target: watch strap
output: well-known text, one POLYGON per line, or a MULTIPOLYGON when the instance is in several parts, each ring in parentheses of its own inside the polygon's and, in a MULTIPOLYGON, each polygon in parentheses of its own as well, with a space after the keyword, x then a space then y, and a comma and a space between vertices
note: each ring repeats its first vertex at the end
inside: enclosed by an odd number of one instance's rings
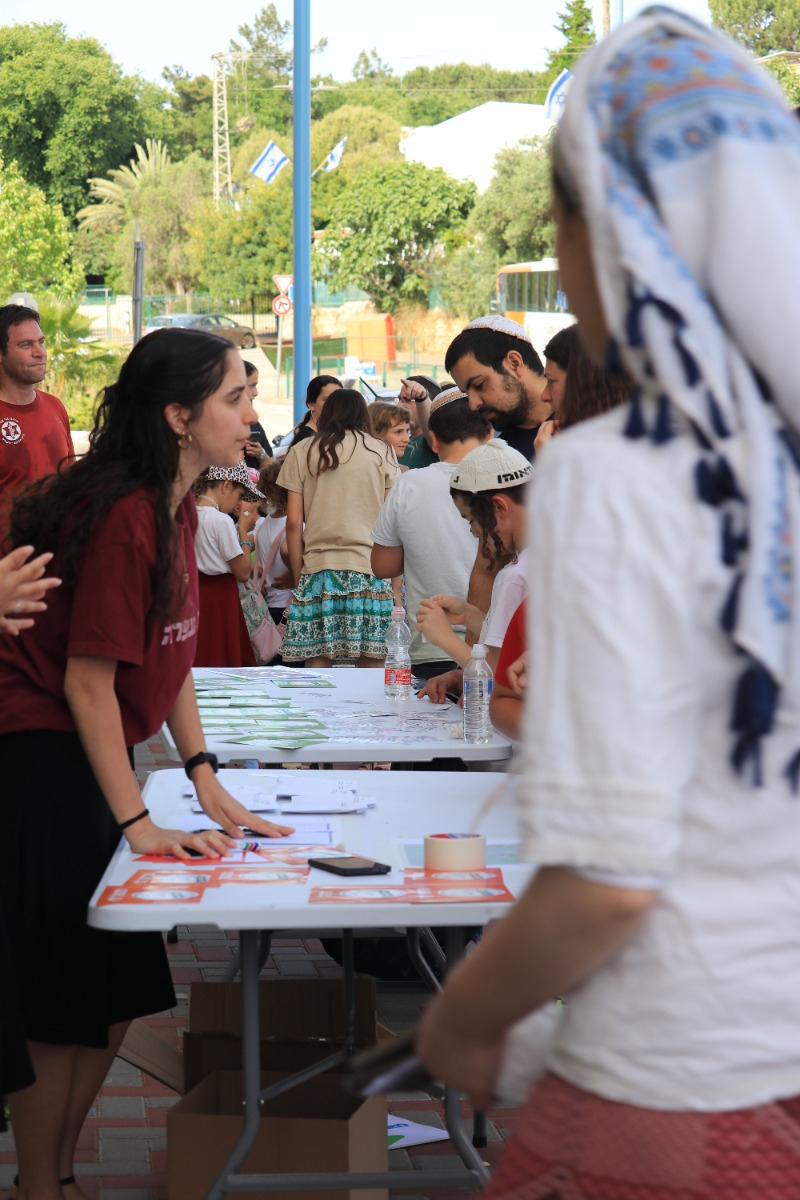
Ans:
POLYGON ((216 755, 210 752, 205 751, 197 754, 192 757, 185 762, 184 767, 185 773, 190 780, 193 770, 198 766, 204 763, 209 763, 216 775, 219 768, 218 759, 216 755))

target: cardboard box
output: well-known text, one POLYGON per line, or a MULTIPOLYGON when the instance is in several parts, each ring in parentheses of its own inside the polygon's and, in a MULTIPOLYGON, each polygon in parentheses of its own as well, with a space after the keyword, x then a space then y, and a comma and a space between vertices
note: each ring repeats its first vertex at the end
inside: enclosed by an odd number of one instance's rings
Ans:
POLYGON ((170 1045, 143 1020, 137 1019, 132 1022, 118 1053, 119 1057, 181 1094, 185 1091, 184 1060, 180 1049, 170 1045))
MULTIPOLYGON (((287 980, 263 980, 259 983, 260 1057, 261 1070, 286 1074, 295 1072, 322 1060, 343 1045, 346 1031, 342 984, 339 980, 287 980)), ((184 1088, 188 1092, 207 1075, 218 1070, 239 1070, 241 1066, 241 1001, 239 984, 193 984, 191 991, 189 1025, 183 1040, 184 1088)), ((375 990, 372 980, 358 979, 355 985, 355 1042, 360 1047, 374 1045, 378 1038, 375 1010, 375 990)))
MULTIPOLYGON (((331 1041, 342 1043, 346 1030, 343 990, 341 979, 325 980, 313 979, 273 979, 259 981, 259 1018, 262 1035, 276 1040, 298 1042, 331 1041)), ((194 1033, 215 1032, 239 1035, 241 1031, 240 984, 194 983, 191 988, 189 1019, 189 1030, 194 1033)), ((355 1037, 359 1045, 374 1044, 376 1037, 375 988, 372 979, 355 979, 355 1037)))
MULTIPOLYGON (((385 1098, 377 1096, 364 1101, 345 1092, 338 1076, 324 1074, 264 1104, 257 1140, 243 1167, 242 1173, 334 1171, 388 1171, 387 1110, 385 1098)), ((242 1129, 241 1073, 222 1071, 209 1076, 185 1095, 169 1112, 167 1122, 168 1200, 203 1200, 242 1129)), ((299 1200, 317 1200, 321 1194, 333 1200, 386 1200, 386 1190, 355 1189, 331 1192, 291 1192, 299 1200)), ((247 1192, 250 1197, 273 1200, 280 1192, 247 1192)), ((262 1074, 262 1088, 278 1081, 279 1074, 262 1074)))

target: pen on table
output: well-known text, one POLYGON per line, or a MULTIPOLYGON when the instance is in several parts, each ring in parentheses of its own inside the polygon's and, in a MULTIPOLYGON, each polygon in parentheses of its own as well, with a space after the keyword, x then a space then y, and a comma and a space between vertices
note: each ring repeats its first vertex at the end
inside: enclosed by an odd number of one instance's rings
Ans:
MULTIPOLYGON (((194 835, 210 832, 219 832, 223 834, 224 830, 220 829, 211 830, 208 828, 201 829, 197 829, 190 832, 194 835)), ((244 834, 248 834, 259 837, 263 837, 264 835, 259 833, 257 830, 247 827, 241 827, 244 834)))

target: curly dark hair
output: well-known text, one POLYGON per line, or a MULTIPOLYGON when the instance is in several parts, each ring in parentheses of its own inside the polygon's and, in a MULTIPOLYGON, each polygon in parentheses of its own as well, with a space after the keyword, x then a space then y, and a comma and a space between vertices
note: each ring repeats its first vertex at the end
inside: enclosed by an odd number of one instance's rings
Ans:
POLYGON ((524 506, 526 501, 526 491, 528 480, 523 483, 512 487, 489 491, 467 492, 459 489, 451 488, 450 493, 454 501, 458 496, 468 506, 471 518, 481 529, 480 546, 481 554, 492 569, 504 566, 516 558, 516 552, 507 550, 497 530, 493 499, 497 494, 506 497, 517 505, 524 506))
POLYGON ((40 552, 50 550, 57 554, 58 571, 68 589, 77 581, 82 553, 94 529, 115 502, 139 489, 147 489, 153 496, 156 518, 156 551, 154 609, 158 614, 173 615, 182 601, 179 573, 176 569, 178 538, 171 510, 172 490, 179 468, 179 444, 163 415, 167 405, 176 403, 190 410, 189 427, 205 401, 221 385, 232 350, 229 341, 195 329, 160 329, 139 340, 121 369, 117 382, 105 388, 95 418, 88 454, 59 472, 35 482, 14 500, 7 542, 10 547, 31 544, 40 552))
POLYGON ((271 503, 276 509, 285 511, 288 503, 288 493, 287 489, 279 485, 277 481, 284 462, 280 460, 271 462, 262 469, 259 475, 258 488, 267 497, 267 503, 271 503))

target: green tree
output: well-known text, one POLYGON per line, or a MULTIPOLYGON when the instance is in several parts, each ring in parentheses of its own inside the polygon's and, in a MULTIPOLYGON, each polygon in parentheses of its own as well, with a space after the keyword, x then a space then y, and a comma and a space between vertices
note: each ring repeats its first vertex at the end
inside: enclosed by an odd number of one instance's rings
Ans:
POLYGON ((366 290, 380 311, 395 311, 403 301, 426 301, 436 268, 446 254, 448 246, 458 237, 475 199, 474 185, 450 179, 441 169, 432 170, 417 163, 390 163, 362 172, 339 198, 330 215, 329 225, 318 251, 317 264, 335 288, 354 284, 366 290))
POLYGON ((29 291, 36 294, 49 289, 71 297, 82 291, 84 283, 83 274, 73 260, 73 249, 67 221, 61 208, 48 202, 43 191, 25 180, 16 163, 11 162, 5 167, 0 156, 0 229, 2 233, 3 249, 0 255, 0 295, 5 297, 16 291, 29 291))
POLYGON ((399 149, 402 126, 388 114, 366 106, 344 105, 311 125, 312 164, 315 168, 324 161, 330 150, 346 136, 347 142, 345 153, 339 166, 332 172, 319 171, 312 183, 312 215, 314 231, 321 231, 327 227, 332 210, 344 192, 350 188, 361 173, 382 164, 402 163, 404 159, 399 149))
POLYGON ((784 0, 780 5, 763 0, 709 0, 709 9, 713 23, 739 42, 758 57, 782 50, 795 51, 800 50, 800 0, 784 0))
POLYGON ((89 178, 89 196, 93 203, 85 207, 77 214, 80 225, 85 228, 99 228, 117 233, 129 217, 136 219, 139 215, 143 196, 148 186, 159 181, 170 162, 169 152, 161 142, 147 139, 145 147, 136 144, 134 156, 129 163, 108 171, 108 178, 89 178))
POLYGON ((773 75, 782 89, 787 102, 792 107, 800 106, 800 73, 781 58, 763 64, 768 71, 773 75))
MULTIPOLYGON (((250 128, 249 121, 256 120, 263 126, 285 132, 290 126, 292 118, 292 25, 290 21, 280 21, 275 3, 270 3, 260 10, 251 25, 244 24, 238 28, 238 38, 230 40, 230 50, 248 53, 248 60, 234 67, 228 88, 228 102, 231 128, 245 132, 250 128)), ((327 43, 323 38, 312 50, 312 54, 323 49, 327 43)))
POLYGON ((165 68, 162 74, 169 88, 169 104, 174 117, 173 140, 177 158, 196 152, 210 159, 213 152, 212 126, 213 86, 211 79, 203 74, 192 77, 181 67, 176 65, 171 68, 165 68))
POLYGON ((69 219, 85 201, 88 177, 100 174, 128 158, 134 143, 148 133, 153 120, 167 120, 155 101, 153 87, 138 79, 125 77, 104 48, 92 38, 68 38, 64 25, 52 23, 0 27, 0 151, 8 161, 15 160, 27 181, 42 189, 50 202, 61 205, 69 219))
POLYGON ((471 232, 484 236, 487 246, 504 262, 536 260, 554 254, 554 225, 550 212, 552 196, 550 159, 546 142, 533 138, 528 145, 502 150, 495 160, 495 174, 489 187, 476 203, 470 222, 471 232))
POLYGON ((98 390, 116 378, 122 358, 121 352, 93 345, 88 340, 92 335, 91 320, 79 313, 77 303, 46 297, 41 302, 39 311, 40 323, 48 347, 47 390, 61 398, 67 409, 72 427, 84 429, 91 428, 98 390))
POLYGON ((402 123, 415 126, 435 124, 492 100, 527 103, 541 103, 546 95, 546 86, 543 74, 530 71, 513 72, 497 70, 488 64, 480 65, 459 63, 441 65, 433 68, 419 67, 410 71, 401 80, 400 91, 405 100, 406 110, 402 123))
POLYGON ((567 0, 566 7, 559 15, 559 19, 555 27, 565 39, 566 44, 557 50, 549 52, 546 76, 548 88, 565 68, 573 72, 579 58, 596 40, 593 25, 591 8, 586 0, 567 0))
POLYGON ((258 186, 239 196, 236 206, 216 209, 210 199, 199 206, 189 224, 190 239, 188 248, 189 264, 205 286, 216 295, 246 299, 273 289, 272 274, 291 272, 293 252, 292 237, 292 193, 290 169, 286 168, 274 184, 258 186))
MULTIPOLYGON (((313 168, 317 168, 345 135, 348 139, 344 156, 338 168, 331 172, 318 171, 312 183, 312 218, 315 231, 325 228, 331 207, 341 193, 362 170, 382 163, 403 161, 399 148, 401 126, 386 114, 370 108, 346 105, 311 123, 311 159, 313 168)), ((233 155, 232 173, 235 183, 248 192, 273 187, 249 174, 249 169, 271 139, 291 158, 292 152, 291 132, 283 133, 259 127, 251 132, 233 155)), ((279 178, 290 177, 291 166, 287 166, 279 178)))
POLYGON ((467 321, 488 312, 495 291, 499 260, 497 254, 480 234, 469 239, 446 258, 436 280, 446 311, 467 321))
POLYGON ((353 68, 353 78, 357 80, 364 80, 384 82, 392 78, 394 73, 391 67, 385 61, 381 59, 375 47, 368 53, 362 49, 353 68))
POLYGON ((78 217, 81 231, 100 238, 110 262, 110 282, 128 291, 131 285, 133 241, 139 239, 145 242, 145 288, 152 292, 184 292, 196 284, 196 275, 189 262, 187 226, 195 210, 211 191, 211 167, 196 153, 175 164, 161 143, 148 140, 145 149, 137 144, 135 158, 130 164, 112 170, 107 178, 90 180, 93 203, 80 211, 78 217))

